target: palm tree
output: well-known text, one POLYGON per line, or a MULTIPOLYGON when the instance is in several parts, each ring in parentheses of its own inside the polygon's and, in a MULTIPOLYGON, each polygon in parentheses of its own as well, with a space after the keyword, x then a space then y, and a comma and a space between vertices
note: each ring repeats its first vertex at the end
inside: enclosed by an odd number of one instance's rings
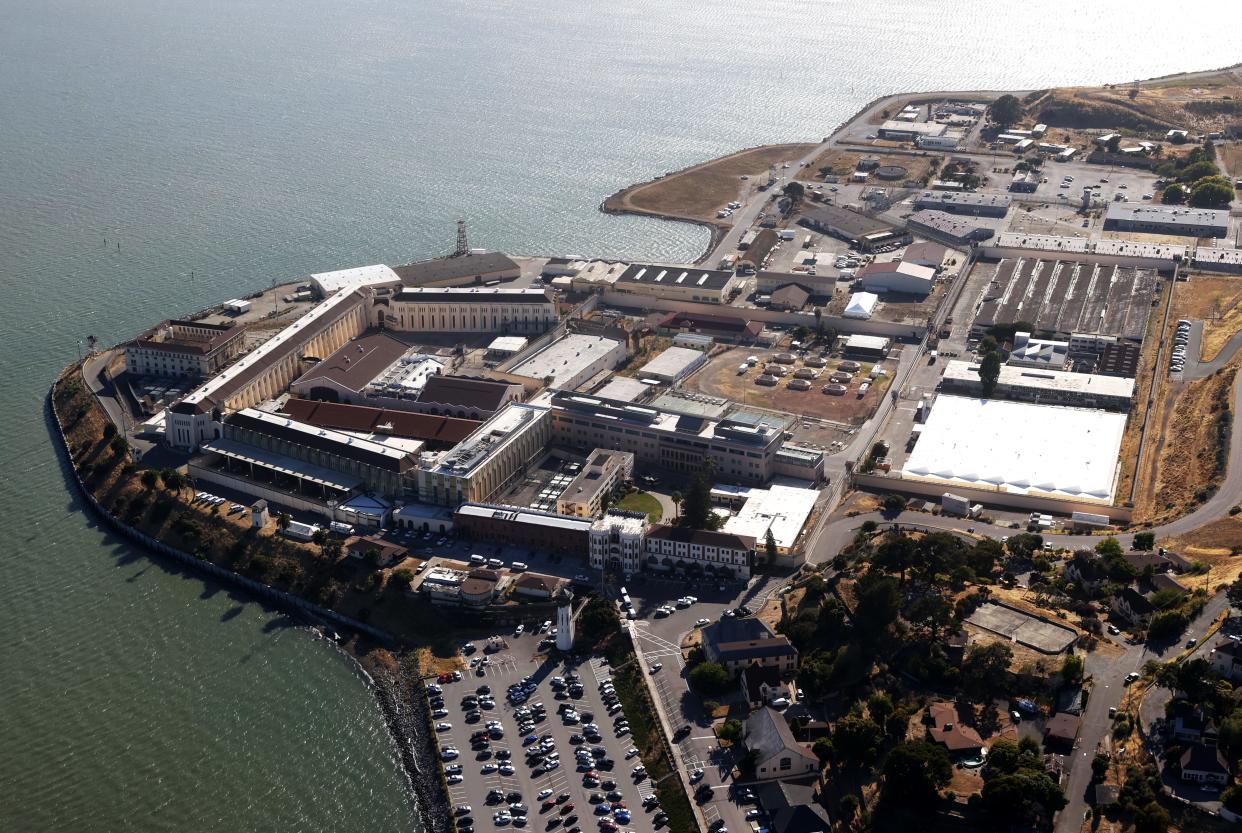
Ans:
POLYGON ((288 529, 291 520, 288 514, 284 512, 281 512, 277 514, 276 523, 279 530, 283 531, 288 529))
POLYGON ((673 491, 670 496, 675 508, 674 522, 680 516, 681 510, 681 505, 684 497, 680 491, 673 491))

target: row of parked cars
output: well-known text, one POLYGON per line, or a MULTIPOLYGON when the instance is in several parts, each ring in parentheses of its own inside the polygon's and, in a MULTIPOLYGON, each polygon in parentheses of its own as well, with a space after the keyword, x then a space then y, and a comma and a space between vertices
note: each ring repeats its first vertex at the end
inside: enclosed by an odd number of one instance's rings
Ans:
POLYGON ((1184 370, 1187 348, 1190 336, 1191 324, 1190 320, 1180 319, 1174 337, 1174 346, 1170 360, 1170 372, 1179 373, 1184 370))

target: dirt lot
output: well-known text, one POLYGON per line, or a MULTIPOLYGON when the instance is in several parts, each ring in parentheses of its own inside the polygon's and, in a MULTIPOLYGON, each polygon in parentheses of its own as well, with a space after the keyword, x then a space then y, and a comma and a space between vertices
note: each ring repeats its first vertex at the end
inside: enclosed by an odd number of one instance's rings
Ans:
MULTIPOLYGON (((1225 517, 1176 538, 1160 541, 1161 545, 1181 553, 1187 557, 1208 565, 1209 569, 1206 585, 1210 590, 1223 583, 1231 583, 1242 574, 1242 514, 1225 517)), ((1193 579, 1196 583, 1204 581, 1200 576, 1193 579)))
POLYGON ((1218 162, 1229 175, 1234 179, 1242 178, 1242 143, 1233 142, 1231 143, 1217 143, 1218 162))
POLYGON ((848 384, 848 391, 842 396, 826 395, 820 391, 828 381, 828 375, 842 360, 830 359, 826 368, 811 368, 820 372, 819 378, 811 380, 811 389, 806 391, 790 390, 787 386, 794 370, 803 367, 802 360, 788 366, 790 374, 773 387, 761 386, 755 383, 761 367, 773 354, 769 351, 754 352, 752 348, 735 348, 717 356, 684 383, 685 388, 714 396, 723 397, 742 404, 751 404, 793 415, 860 424, 871 415, 889 384, 898 362, 894 359, 886 359, 882 364, 889 374, 876 380, 861 399, 856 394, 861 383, 867 380, 872 365, 864 362, 861 369, 848 384), (760 356, 760 365, 739 376, 737 370, 750 354, 760 356))
POLYGON ((1186 512, 1197 504, 1196 492, 1219 482, 1225 468, 1218 463, 1219 427, 1222 414, 1230 408, 1232 386, 1240 362, 1236 359, 1208 378, 1188 383, 1178 392, 1171 408, 1162 437, 1176 439, 1161 446, 1155 468, 1155 487, 1150 512, 1142 515, 1144 520, 1157 521, 1186 512))
POLYGON ((1242 279, 1231 277, 1192 275, 1188 282, 1177 286, 1174 309, 1175 318, 1201 319, 1204 323, 1204 331, 1201 345, 1200 358, 1205 361, 1213 359, 1228 340, 1242 328, 1242 279))
POLYGON ((631 186, 604 200, 604 210, 652 214, 690 219, 726 227, 730 223, 716 220, 716 213, 727 204, 758 184, 760 175, 766 175, 770 165, 792 162, 814 148, 812 144, 782 144, 749 149, 691 167, 654 181, 631 186), (749 182, 741 181, 742 176, 751 177, 749 182))
MULTIPOLYGON (((835 149, 829 149, 814 160, 807 168, 808 172, 818 177, 820 167, 830 167, 834 174, 847 176, 855 170, 859 159, 865 155, 875 156, 880 159, 881 165, 899 165, 908 169, 908 179, 920 180, 929 175, 934 161, 937 168, 944 158, 939 155, 915 156, 911 155, 878 153, 866 154, 835 149)), ((867 184, 893 185, 870 176, 867 184)))

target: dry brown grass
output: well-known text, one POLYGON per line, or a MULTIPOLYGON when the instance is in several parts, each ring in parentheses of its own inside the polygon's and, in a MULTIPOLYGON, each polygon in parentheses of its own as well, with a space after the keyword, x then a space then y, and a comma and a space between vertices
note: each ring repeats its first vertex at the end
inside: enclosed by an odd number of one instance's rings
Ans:
POLYGON ((811 144, 781 144, 745 150, 691 167, 657 180, 632 186, 608 198, 604 204, 605 210, 649 214, 688 219, 715 225, 729 226, 729 222, 717 220, 716 213, 729 202, 741 198, 764 180, 770 165, 788 162, 792 163, 815 147, 811 144), (742 176, 750 177, 749 181, 740 180, 742 176))
POLYGON ((1138 403, 1127 421, 1119 451, 1121 468, 1116 492, 1118 501, 1126 501, 1129 497, 1138 465, 1138 455, 1143 423, 1142 409, 1150 396, 1152 400, 1149 435, 1149 454, 1144 458, 1141 475, 1134 496, 1134 520, 1139 521, 1151 510, 1152 487, 1155 482, 1154 467, 1156 456, 1150 449, 1158 445, 1161 434, 1159 429, 1164 419, 1169 397, 1167 389, 1169 378, 1167 373, 1156 372, 1152 366, 1153 356, 1160 342, 1159 336, 1164 318, 1162 307, 1150 316, 1136 383, 1134 402, 1138 403))
POLYGON ((1217 465, 1218 437, 1216 417, 1220 409, 1230 407, 1232 388, 1240 360, 1235 359, 1210 377, 1188 383, 1179 390, 1167 416, 1166 425, 1159 435, 1169 439, 1160 448, 1155 464, 1153 507, 1143 520, 1158 522, 1185 513, 1197 505, 1196 494, 1202 488, 1217 485, 1224 473, 1217 465))
POLYGON ((1210 568, 1206 578, 1198 577, 1191 579, 1194 583, 1205 582, 1209 589, 1224 583, 1231 583, 1242 575, 1242 555, 1235 555, 1234 552, 1242 552, 1242 514, 1224 517, 1183 535, 1162 541, 1162 545, 1182 553, 1187 557, 1205 564, 1210 568))
POLYGON ((1125 132, 1161 133, 1168 128, 1183 128, 1195 131, 1221 130, 1237 118, 1227 113, 1198 113, 1186 108, 1193 102, 1220 101, 1227 98, 1234 101, 1242 96, 1242 83, 1233 73, 1220 73, 1191 80, 1171 79, 1140 84, 1136 95, 1132 96, 1132 85, 1120 84, 1110 88, 1094 87, 1068 87, 1054 90, 1028 111, 1032 119, 1038 116, 1059 132, 1061 125, 1083 129, 1116 129, 1125 132), (1042 112, 1048 106, 1056 107, 1062 115, 1042 112))
POLYGON ((1208 361, 1213 359, 1232 336, 1242 329, 1242 279, 1231 277, 1192 275, 1188 283, 1178 285, 1175 303, 1175 317, 1180 318, 1201 319, 1204 323, 1204 330, 1200 353, 1201 360, 1208 361))
POLYGON ((1216 147, 1218 156, 1218 162, 1233 179, 1242 178, 1242 143, 1234 142, 1222 144, 1218 143, 1216 147))

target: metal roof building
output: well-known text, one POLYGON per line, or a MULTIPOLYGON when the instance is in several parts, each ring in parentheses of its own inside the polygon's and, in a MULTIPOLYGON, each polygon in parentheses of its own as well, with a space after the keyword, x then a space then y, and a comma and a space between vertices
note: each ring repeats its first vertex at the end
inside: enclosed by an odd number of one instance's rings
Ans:
POLYGON ((1199 237, 1227 237, 1229 232, 1229 211, 1197 208, 1113 202, 1109 204, 1105 218, 1104 230, 1113 230, 1199 237))

